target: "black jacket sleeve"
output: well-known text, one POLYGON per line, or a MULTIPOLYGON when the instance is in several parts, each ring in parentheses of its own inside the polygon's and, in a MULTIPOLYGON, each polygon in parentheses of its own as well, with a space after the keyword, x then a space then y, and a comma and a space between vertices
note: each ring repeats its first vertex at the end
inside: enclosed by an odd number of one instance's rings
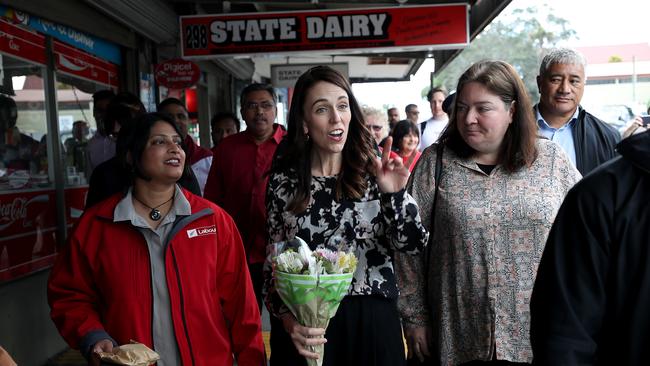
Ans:
POLYGON ((599 333, 602 329, 606 303, 606 286, 609 268, 612 237, 610 230, 613 217, 613 198, 612 187, 605 183, 602 176, 590 175, 577 184, 568 194, 559 211, 549 236, 540 264, 531 300, 531 340, 535 365, 587 365, 594 364, 598 346, 599 333))

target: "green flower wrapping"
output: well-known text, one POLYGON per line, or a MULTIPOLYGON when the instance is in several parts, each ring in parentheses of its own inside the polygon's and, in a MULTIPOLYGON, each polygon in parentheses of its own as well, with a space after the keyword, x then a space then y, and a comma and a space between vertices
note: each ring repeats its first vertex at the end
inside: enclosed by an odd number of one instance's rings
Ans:
MULTIPOLYGON (((297 237, 291 242, 276 243, 276 248, 280 248, 281 253, 273 258, 275 287, 280 297, 301 325, 314 328, 327 328, 330 319, 335 315, 341 301, 347 295, 357 263, 357 259, 353 253, 338 252, 320 248, 313 252, 303 240, 297 237)), ((309 346, 312 352, 318 353, 320 357, 316 360, 312 359, 306 359, 309 366, 321 366, 323 361, 324 345, 309 346)))
MULTIPOLYGON (((280 297, 296 318, 301 325, 316 328, 327 328, 330 319, 335 315, 341 301, 347 295, 354 273, 309 275, 292 274, 276 271, 274 275, 276 289, 280 297)), ((322 365, 324 345, 309 347, 320 355, 319 360, 307 359, 308 365, 322 365)))

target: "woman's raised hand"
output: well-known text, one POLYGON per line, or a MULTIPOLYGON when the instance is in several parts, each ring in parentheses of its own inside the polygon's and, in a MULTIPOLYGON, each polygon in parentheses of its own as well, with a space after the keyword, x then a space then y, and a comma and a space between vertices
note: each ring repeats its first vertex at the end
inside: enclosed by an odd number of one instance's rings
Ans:
POLYGON ((401 157, 395 155, 391 158, 392 137, 388 137, 385 142, 381 158, 375 157, 372 166, 373 174, 375 175, 377 184, 382 193, 392 193, 400 191, 405 187, 409 177, 409 170, 403 163, 401 157))

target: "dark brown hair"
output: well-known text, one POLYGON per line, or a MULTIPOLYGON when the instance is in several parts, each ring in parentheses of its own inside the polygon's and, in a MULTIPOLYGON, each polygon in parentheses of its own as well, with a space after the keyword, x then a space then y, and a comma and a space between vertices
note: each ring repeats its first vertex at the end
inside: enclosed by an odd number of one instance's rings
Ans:
POLYGON ((405 137, 410 134, 413 134, 418 137, 418 141, 420 137, 420 132, 416 124, 408 120, 402 120, 396 124, 391 135, 393 136, 392 150, 399 152, 401 149, 402 143, 405 137))
POLYGON ((480 61, 471 66, 459 79, 450 122, 438 141, 464 159, 473 155, 477 152, 465 142, 459 133, 456 120, 459 97, 463 89, 468 83, 475 82, 479 83, 496 95, 506 104, 510 104, 515 101, 513 119, 506 132, 500 147, 499 156, 499 161, 508 172, 514 172, 525 166, 530 166, 535 160, 537 156, 536 140, 537 136, 537 128, 530 99, 524 84, 514 68, 510 65, 502 61, 480 61))
MULTIPOLYGON (((179 127, 167 115, 157 112, 153 113, 147 113, 140 116, 132 123, 121 129, 116 148, 116 154, 121 161, 119 162, 132 173, 131 180, 133 186, 135 178, 139 178, 150 182, 151 178, 144 173, 144 168, 142 164, 142 157, 146 149, 151 132, 152 127, 159 122, 163 122, 169 124, 179 136, 181 135, 179 127), (130 152, 132 159, 131 163, 128 161, 127 156, 130 152)), ((187 157, 183 169, 183 173, 179 180, 192 180, 189 161, 187 157)), ((183 142, 180 146, 186 151, 183 142)))
POLYGON ((347 92, 351 114, 347 138, 343 150, 342 168, 337 180, 336 189, 336 199, 340 200, 344 198, 358 199, 363 196, 368 186, 367 177, 367 168, 375 154, 373 146, 374 139, 366 127, 362 111, 352 92, 349 82, 338 71, 326 66, 318 66, 310 69, 300 76, 295 85, 292 101, 287 119, 288 131, 284 141, 285 149, 279 153, 272 166, 271 173, 281 172, 297 178, 298 184, 295 194, 289 202, 287 209, 294 213, 303 212, 309 203, 311 192, 311 156, 312 142, 304 132, 305 100, 310 89, 320 81, 334 84, 347 92))

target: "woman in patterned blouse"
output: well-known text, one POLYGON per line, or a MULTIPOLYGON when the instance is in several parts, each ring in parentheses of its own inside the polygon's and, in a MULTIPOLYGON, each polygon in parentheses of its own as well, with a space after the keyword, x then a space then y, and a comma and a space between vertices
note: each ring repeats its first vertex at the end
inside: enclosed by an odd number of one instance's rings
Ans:
POLYGON ((279 149, 277 158, 272 168, 266 199, 271 254, 273 243, 292 239, 297 236, 305 240, 313 250, 318 247, 355 252, 359 262, 349 291, 327 329, 309 328, 300 325, 282 302, 274 288, 270 257, 265 264, 265 301, 271 313, 271 365, 305 365, 305 358, 318 358, 317 354, 310 352, 306 346, 325 343, 324 365, 405 365, 405 358, 396 300, 398 293, 393 267, 393 255, 397 250, 409 255, 418 254, 426 244, 428 235, 420 220, 417 205, 405 189, 409 173, 399 158, 390 158, 390 137, 380 159, 375 155, 372 136, 365 126, 362 112, 346 79, 330 67, 315 67, 303 74, 296 83, 288 120, 288 132, 283 150, 279 149))
POLYGON ((396 269, 401 292, 399 306, 411 355, 420 360, 410 360, 414 364, 430 355, 425 364, 457 365, 472 362, 528 363, 532 361, 529 333, 530 314, 529 303, 537 268, 550 227, 564 196, 580 176, 558 145, 548 140, 539 139, 530 101, 523 83, 512 66, 500 61, 484 61, 472 65, 459 79, 456 97, 449 126, 438 141, 444 147, 440 182, 434 181, 438 143, 425 150, 412 174, 409 189, 421 208, 423 223, 428 227, 433 227, 429 258, 396 255, 396 269), (432 212, 436 183, 439 187, 433 221, 432 212))

